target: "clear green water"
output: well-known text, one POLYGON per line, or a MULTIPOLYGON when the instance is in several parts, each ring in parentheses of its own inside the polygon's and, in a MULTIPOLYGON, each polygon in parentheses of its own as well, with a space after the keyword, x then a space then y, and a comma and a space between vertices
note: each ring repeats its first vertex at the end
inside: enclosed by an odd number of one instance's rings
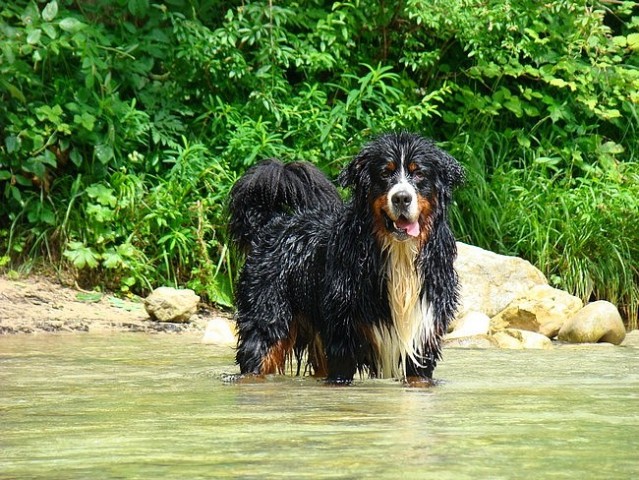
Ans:
POLYGON ((221 380, 223 373, 235 373, 231 350, 201 345, 195 336, 124 334, 107 336, 87 335, 0 336, 0 479, 146 478, 337 478, 530 479, 551 478, 586 479, 639 478, 639 348, 623 347, 559 348, 551 351, 447 350, 436 375, 445 382, 431 389, 408 389, 393 381, 363 380, 348 388, 325 387, 312 379, 276 378, 260 384, 228 385, 221 380))

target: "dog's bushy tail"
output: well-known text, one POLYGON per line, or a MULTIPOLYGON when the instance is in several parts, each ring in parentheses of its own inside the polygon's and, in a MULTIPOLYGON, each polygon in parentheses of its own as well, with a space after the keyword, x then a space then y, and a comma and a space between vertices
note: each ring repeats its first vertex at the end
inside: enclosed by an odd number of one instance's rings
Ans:
POLYGON ((307 210, 326 209, 336 209, 341 203, 341 199, 336 188, 319 169, 307 162, 295 162, 285 164, 275 159, 270 159, 251 167, 235 184, 230 191, 229 208, 230 217, 229 232, 241 251, 246 253, 250 250, 251 242, 257 232, 261 229, 277 215, 307 210))

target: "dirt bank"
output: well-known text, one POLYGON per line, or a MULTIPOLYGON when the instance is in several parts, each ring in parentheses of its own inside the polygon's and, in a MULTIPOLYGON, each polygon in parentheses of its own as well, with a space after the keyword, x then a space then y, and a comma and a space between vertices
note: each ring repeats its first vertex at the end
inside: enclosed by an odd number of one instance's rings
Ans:
POLYGON ((217 311, 202 309, 193 317, 190 323, 182 324, 151 322, 140 299, 124 300, 109 294, 86 292, 64 286, 45 277, 35 276, 13 280, 0 275, 0 335, 7 334, 55 332, 103 332, 107 331, 138 332, 165 332, 172 333, 204 331, 209 319, 222 315, 217 311))

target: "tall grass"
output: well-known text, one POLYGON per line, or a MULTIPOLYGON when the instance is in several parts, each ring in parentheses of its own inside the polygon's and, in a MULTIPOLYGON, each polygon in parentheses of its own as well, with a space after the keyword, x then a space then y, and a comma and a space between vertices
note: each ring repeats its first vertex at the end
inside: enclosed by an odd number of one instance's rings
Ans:
POLYGON ((508 149, 504 138, 493 132, 489 148, 485 143, 474 149, 466 144, 468 176, 467 186, 458 194, 458 208, 452 219, 460 237, 488 249, 526 258, 543 271, 553 285, 571 292, 586 302, 597 299, 606 299, 618 306, 632 328, 639 328, 639 242, 639 162, 599 162, 586 174, 574 177, 570 171, 558 167, 548 158, 527 158, 522 148, 508 149), (487 166, 493 166, 492 172, 487 171, 487 166))

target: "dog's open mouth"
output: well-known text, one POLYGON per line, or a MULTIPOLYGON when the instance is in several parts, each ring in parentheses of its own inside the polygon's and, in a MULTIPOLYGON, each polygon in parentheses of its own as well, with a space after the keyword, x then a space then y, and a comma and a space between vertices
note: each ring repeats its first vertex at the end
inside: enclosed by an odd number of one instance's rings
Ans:
POLYGON ((395 221, 386 215, 386 222, 388 230, 399 239, 406 239, 410 237, 415 237, 419 236, 420 230, 420 226, 418 221, 411 221, 401 214, 395 221))

